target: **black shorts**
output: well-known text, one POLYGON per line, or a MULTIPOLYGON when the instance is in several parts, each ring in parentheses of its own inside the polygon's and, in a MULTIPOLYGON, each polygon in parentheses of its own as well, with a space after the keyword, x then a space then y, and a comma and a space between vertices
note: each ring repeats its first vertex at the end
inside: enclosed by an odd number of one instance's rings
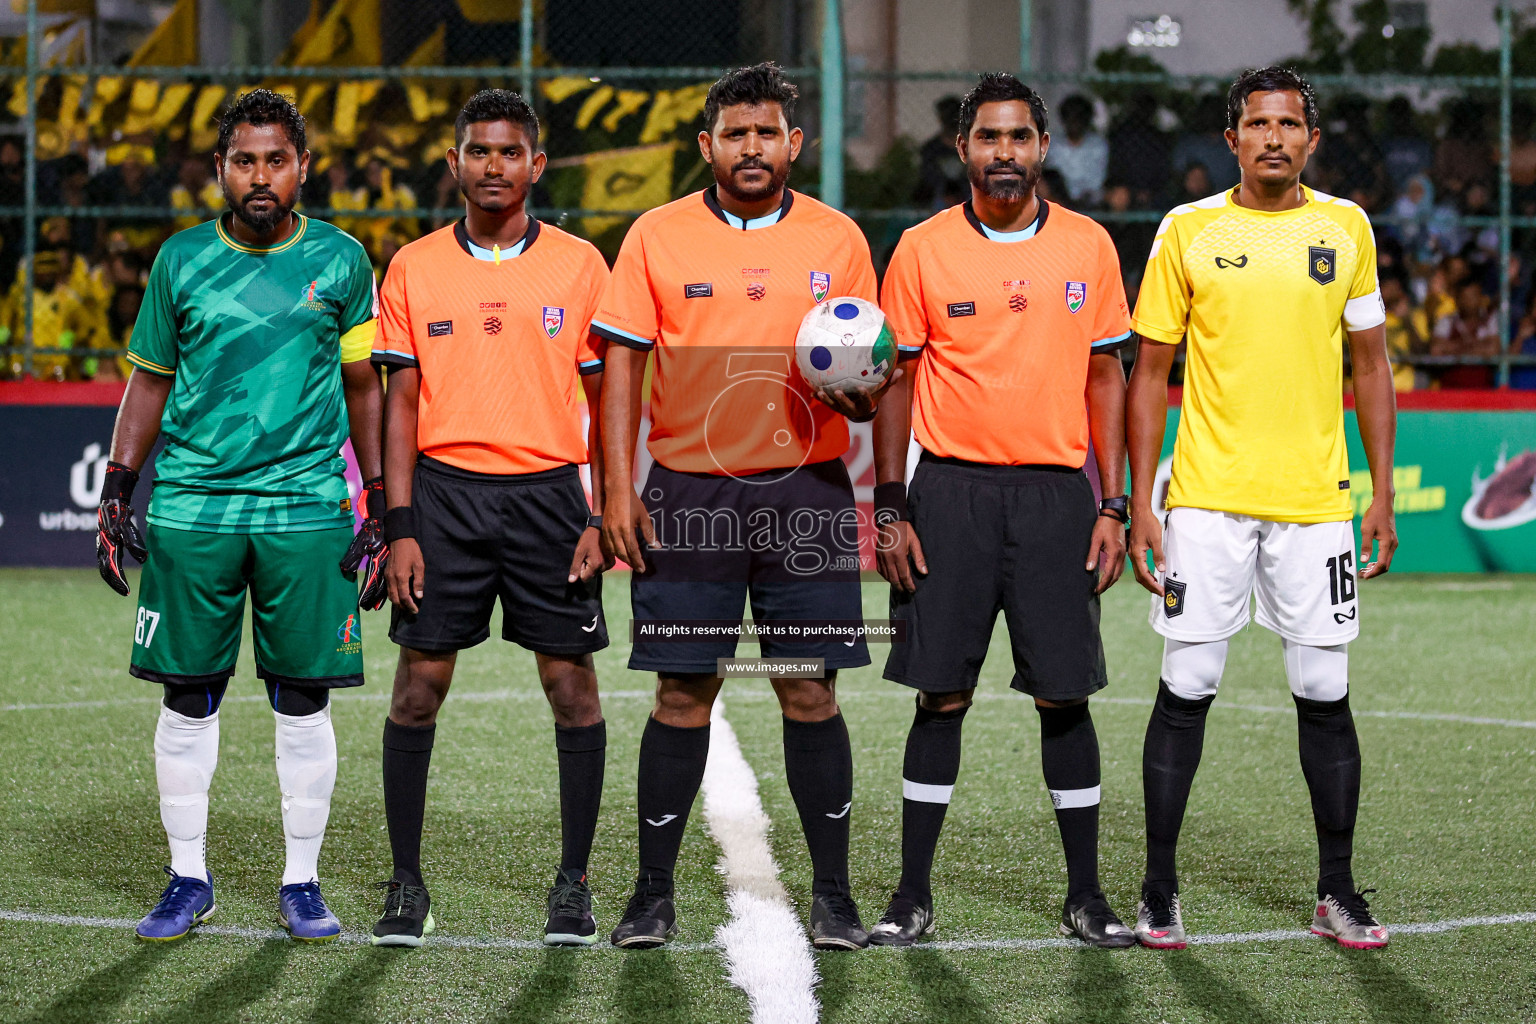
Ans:
MULTIPOLYGON (((755 623, 857 623, 862 621, 857 519, 851 481, 841 459, 739 477, 677 472, 654 463, 641 492, 662 548, 645 552, 647 571, 632 577, 632 608, 636 625, 647 622, 741 621, 748 597, 755 623)), ((716 673, 717 659, 735 656, 735 637, 699 641, 643 640, 637 636, 628 667, 670 674, 716 673)), ((823 659, 826 671, 868 665, 871 658, 861 635, 850 643, 833 640, 761 642, 763 657, 823 659)))
POLYGON ((492 612, 498 597, 503 607, 503 639, 543 654, 582 654, 604 649, 609 642, 601 604, 600 575, 588 582, 567 583, 571 559, 590 512, 575 465, 522 475, 492 475, 469 472, 421 455, 417 463, 412 490, 417 536, 425 564, 424 593, 415 616, 393 609, 390 636, 400 646, 427 651, 457 651, 487 640, 492 612))
POLYGON ((998 611, 1005 615, 1015 669, 1012 688, 1049 701, 1077 700, 1107 685, 1095 573, 1084 570, 1098 511, 1091 486, 1082 471, 1053 467, 996 466, 923 454, 909 487, 908 506, 929 570, 910 595, 891 588, 891 619, 906 622, 906 642, 893 644, 884 677, 924 691, 945 692, 974 688, 990 644, 998 611))

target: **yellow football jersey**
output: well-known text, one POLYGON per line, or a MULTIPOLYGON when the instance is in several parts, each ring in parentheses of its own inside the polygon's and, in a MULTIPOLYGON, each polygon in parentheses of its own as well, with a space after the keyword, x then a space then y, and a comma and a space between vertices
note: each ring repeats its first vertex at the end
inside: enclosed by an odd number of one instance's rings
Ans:
POLYGON ((1151 341, 1172 344, 1188 339, 1182 413, 1175 444, 1167 507, 1196 507, 1276 521, 1306 523, 1349 520, 1352 516, 1342 400, 1342 353, 1345 329, 1362 330, 1385 321, 1377 280, 1375 244, 1368 218, 1357 204, 1304 188, 1305 205, 1292 211, 1266 212, 1239 207, 1230 191, 1170 210, 1157 231, 1134 313, 1133 330, 1151 341))

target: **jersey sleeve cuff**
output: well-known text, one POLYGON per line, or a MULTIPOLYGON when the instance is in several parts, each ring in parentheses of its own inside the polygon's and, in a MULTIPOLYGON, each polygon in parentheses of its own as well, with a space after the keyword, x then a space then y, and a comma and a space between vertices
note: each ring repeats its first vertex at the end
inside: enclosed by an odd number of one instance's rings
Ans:
POLYGON ((579 373, 583 376, 602 372, 604 368, 604 360, 595 360, 583 361, 578 364, 579 373))
POLYGON ((1094 353, 1103 353, 1112 352, 1125 346, 1132 339, 1132 332, 1128 330, 1119 335, 1092 342, 1091 349, 1094 353))
POLYGON ((389 349, 374 349, 371 354, 372 365, 396 368, 419 368, 419 361, 411 354, 389 349))
POLYGON ((1185 331, 1181 328, 1176 332, 1167 331, 1133 320, 1132 329, 1134 334, 1151 341, 1166 344, 1175 345, 1183 340, 1185 331))
POLYGON ((169 377, 175 377, 175 368, 152 362, 133 352, 129 351, 126 355, 127 360, 135 366, 160 376, 169 377))
POLYGON ((595 333, 609 341, 642 351, 648 351, 655 347, 655 339, 647 339, 635 334, 602 323, 595 320, 591 324, 591 330, 595 333))
POLYGON ((897 356, 899 361, 915 358, 921 354, 925 346, 921 345, 911 345, 897 344, 897 356))
POLYGON ((340 342, 340 362, 347 363, 367 360, 372 356, 374 342, 378 331, 378 318, 372 318, 354 326, 341 335, 340 342))

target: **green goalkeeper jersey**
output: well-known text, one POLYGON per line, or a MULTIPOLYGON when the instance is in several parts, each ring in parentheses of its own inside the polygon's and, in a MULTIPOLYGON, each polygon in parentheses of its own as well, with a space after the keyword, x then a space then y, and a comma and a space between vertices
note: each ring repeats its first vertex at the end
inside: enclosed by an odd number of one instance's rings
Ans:
POLYGON ((148 522, 173 528, 240 533, 318 530, 350 522, 351 512, 341 450, 348 432, 340 363, 369 359, 377 321, 376 287, 370 262, 360 242, 331 225, 298 215, 296 227, 285 241, 266 249, 241 244, 218 219, 180 232, 167 241, 156 256, 127 357, 139 370, 175 378, 161 425, 165 448, 157 460, 155 485, 147 513, 148 522))

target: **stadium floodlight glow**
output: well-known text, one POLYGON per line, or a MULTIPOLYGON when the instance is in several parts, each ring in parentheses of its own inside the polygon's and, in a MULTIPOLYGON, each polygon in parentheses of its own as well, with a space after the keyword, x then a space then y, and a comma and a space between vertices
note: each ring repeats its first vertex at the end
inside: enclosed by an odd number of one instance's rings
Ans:
POLYGON ((1132 47, 1143 48, 1166 48, 1175 47, 1180 44, 1182 32, 1181 22, 1166 14, 1154 17, 1131 19, 1126 38, 1127 44, 1132 47))

